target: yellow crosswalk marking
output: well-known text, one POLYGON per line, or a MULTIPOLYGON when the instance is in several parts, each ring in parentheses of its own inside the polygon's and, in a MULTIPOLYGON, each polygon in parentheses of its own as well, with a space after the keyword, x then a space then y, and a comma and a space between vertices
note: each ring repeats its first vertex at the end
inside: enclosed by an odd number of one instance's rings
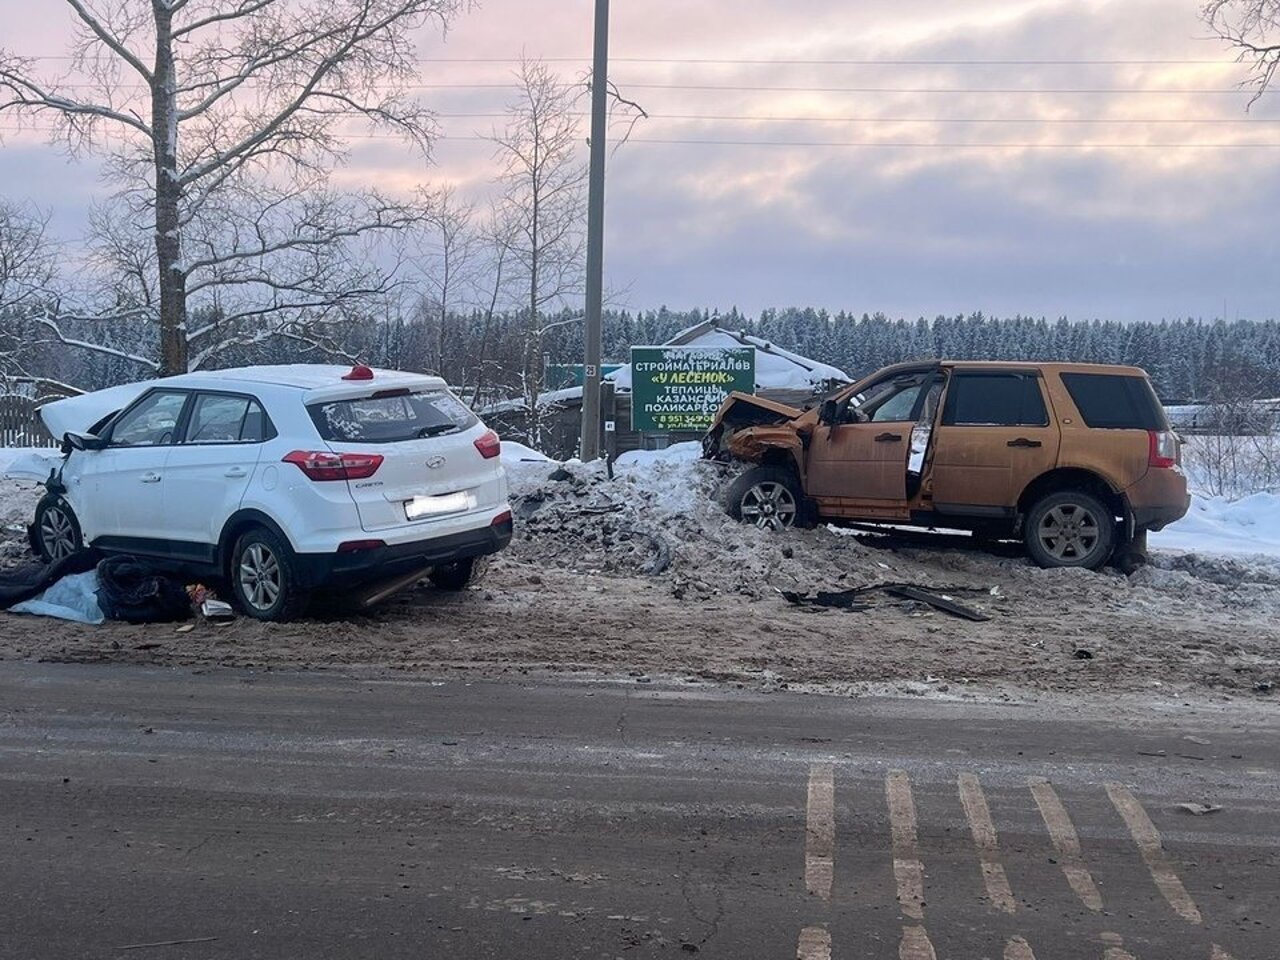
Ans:
POLYGON ((1035 955, 1027 941, 1023 938, 1019 936, 1014 936, 1007 943, 1004 952, 1004 960, 1036 960, 1035 955))
POLYGON ((899 960, 936 960, 936 954, 925 930, 920 926, 905 927, 899 949, 899 960))
POLYGON ((1102 911, 1102 901, 1100 893, 1084 862, 1078 835, 1071 819, 1053 787, 1044 778, 1030 778, 1029 785, 1056 850, 1064 873, 1069 883, 1086 907, 1095 911, 1102 911))
POLYGON ((1122 937, 1114 933, 1106 932, 1101 935, 1102 942, 1107 946, 1104 952, 1103 960, 1135 960, 1132 954, 1124 949, 1122 937))
POLYGON ((827 764, 811 765, 808 789, 806 842, 805 847, 805 875, 806 887, 810 894, 818 896, 825 900, 830 900, 833 878, 833 861, 835 836, 834 819, 834 787, 832 766, 827 764))
POLYGON ((960 773, 958 780, 959 794, 979 854, 984 882, 990 901, 996 908, 1008 913, 1015 913, 1015 901, 1004 869, 999 859, 998 838, 983 789, 977 777, 970 773, 960 773))
POLYGON ((923 866, 917 854, 917 817, 909 777, 904 771, 896 770, 889 773, 885 782, 886 796, 890 814, 895 876, 898 900, 905 915, 916 920, 923 919, 924 896, 923 891, 923 866))
POLYGON ((803 929, 800 934, 797 950, 797 960, 831 960, 832 948, 831 938, 828 930, 822 927, 809 927, 803 929))
POLYGON ((1200 912, 1178 877, 1164 850, 1159 832, 1136 797, 1123 785, 1116 783, 1108 783, 1106 789, 1113 804, 1124 820, 1146 863, 1156 885, 1175 912, 1191 923, 1199 924, 1203 921, 1200 912))

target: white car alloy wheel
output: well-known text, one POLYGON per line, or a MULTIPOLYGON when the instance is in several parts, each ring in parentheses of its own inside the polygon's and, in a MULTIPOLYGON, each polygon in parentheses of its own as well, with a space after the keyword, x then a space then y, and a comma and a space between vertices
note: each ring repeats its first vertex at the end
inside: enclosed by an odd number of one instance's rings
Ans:
POLYGON ((39 526, 39 536, 45 552, 51 561, 55 562, 69 557, 78 551, 78 537, 75 524, 66 507, 60 504, 55 504, 44 511, 39 526))
POLYGON ((260 542, 253 542, 245 549, 240 558, 237 575, 241 596, 245 603, 260 612, 269 611, 276 605, 284 587, 280 561, 266 545, 260 542))

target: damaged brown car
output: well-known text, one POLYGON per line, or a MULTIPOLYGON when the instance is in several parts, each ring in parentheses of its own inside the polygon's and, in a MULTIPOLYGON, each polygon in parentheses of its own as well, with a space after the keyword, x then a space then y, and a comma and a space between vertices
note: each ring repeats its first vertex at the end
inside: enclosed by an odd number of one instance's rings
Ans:
POLYGON ((705 457, 753 464, 727 489, 727 508, 734 517, 772 530, 821 523, 906 525, 969 531, 989 539, 1021 539, 1032 559, 1041 566, 1098 568, 1111 560, 1127 566, 1145 555, 1145 535, 1183 517, 1189 506, 1187 482, 1180 468, 1180 446, 1144 370, 1132 367, 1058 363, 926 362, 892 366, 836 393, 807 411, 736 392, 726 400, 704 442, 705 457))

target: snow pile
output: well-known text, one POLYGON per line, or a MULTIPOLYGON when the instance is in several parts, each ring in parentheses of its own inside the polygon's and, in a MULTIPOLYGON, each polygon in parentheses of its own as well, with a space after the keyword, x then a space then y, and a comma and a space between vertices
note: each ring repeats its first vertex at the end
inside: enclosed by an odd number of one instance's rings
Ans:
POLYGON ((728 516, 723 507, 723 489, 731 477, 720 465, 701 460, 699 444, 689 442, 662 451, 625 453, 615 464, 615 479, 608 480, 603 464, 587 465, 574 461, 554 469, 543 463, 510 466, 513 504, 519 522, 511 553, 517 558, 578 573, 661 574, 676 598, 704 599, 721 593, 758 598, 777 595, 777 591, 834 588, 879 579, 884 570, 862 545, 824 529, 792 532, 785 536, 740 524, 728 516))
POLYGON ((1248 555, 1280 555, 1280 495, 1260 493, 1235 501, 1217 497, 1193 497, 1191 508, 1186 517, 1162 531, 1151 535, 1149 544, 1156 549, 1209 554, 1248 555))
POLYGON ((664 451, 627 453, 617 461, 614 480, 608 479, 603 465, 526 463, 509 464, 518 529, 511 551, 514 559, 575 574, 656 575, 678 599, 703 599, 720 595, 739 595, 755 599, 777 596, 779 591, 837 590, 886 582, 905 582, 942 589, 1022 589, 1042 600, 1061 591, 1087 597, 1108 583, 1117 609, 1165 604, 1170 594, 1196 598, 1206 609, 1221 606, 1223 590, 1269 608, 1276 605, 1275 589, 1280 585, 1280 562, 1273 557, 1247 557, 1243 554, 1280 554, 1280 497, 1259 496, 1234 504, 1197 498, 1188 519, 1153 538, 1153 566, 1129 581, 1115 572, 1043 571, 1033 566, 1015 543, 991 550, 973 550, 967 537, 943 537, 904 532, 870 536, 825 528, 776 533, 737 523, 724 511, 724 491, 734 475, 721 466, 701 460, 698 444, 683 444, 664 451))
POLYGON ((30 559, 27 538, 27 524, 31 521, 40 490, 36 484, 29 480, 4 479, 7 470, 37 456, 48 456, 52 451, 42 450, 0 448, 0 568, 9 567, 30 559))

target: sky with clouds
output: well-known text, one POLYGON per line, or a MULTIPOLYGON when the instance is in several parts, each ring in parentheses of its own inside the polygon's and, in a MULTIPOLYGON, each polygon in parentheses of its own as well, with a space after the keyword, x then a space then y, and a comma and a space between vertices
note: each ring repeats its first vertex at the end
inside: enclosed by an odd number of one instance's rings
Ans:
MULTIPOLYGON (((1250 95, 1234 88, 1246 73, 1198 19, 1199 0, 703 0, 613 0, 613 80, 652 115, 612 158, 609 172, 607 282, 631 308, 815 306, 909 317, 972 311, 1129 320, 1221 316, 1280 317, 1280 91, 1246 109, 1250 95)), ((494 173, 492 146, 482 139, 514 90, 506 88, 519 55, 547 58, 569 81, 585 74, 591 41, 592 0, 488 0, 456 22, 446 38, 423 36, 422 97, 440 113, 444 134, 430 166, 395 140, 356 140, 343 181, 394 188, 450 182, 480 198, 494 173)), ((0 195, 49 208, 59 233, 74 236, 90 200, 107 192, 93 159, 72 160, 30 135, 7 132, 0 150, 0 195)), ((0 0, 5 47, 31 56, 64 53, 71 20, 61 2, 0 0)))

